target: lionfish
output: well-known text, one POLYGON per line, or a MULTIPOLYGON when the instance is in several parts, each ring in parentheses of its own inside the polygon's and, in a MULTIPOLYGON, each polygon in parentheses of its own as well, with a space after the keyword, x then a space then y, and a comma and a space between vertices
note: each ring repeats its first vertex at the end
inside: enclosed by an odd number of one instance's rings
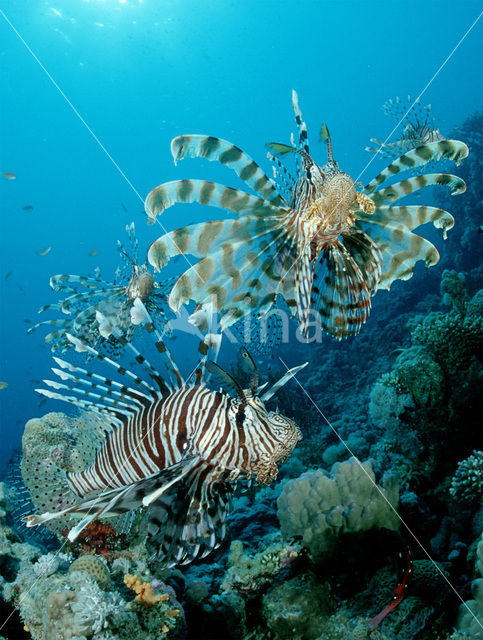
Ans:
POLYGON ((409 95, 405 104, 398 96, 395 100, 390 99, 384 103, 383 108, 384 113, 395 121, 399 125, 405 118, 407 123, 399 140, 389 143, 383 142, 376 138, 371 138, 371 142, 377 145, 377 147, 366 147, 366 151, 373 153, 379 153, 382 157, 395 158, 422 145, 441 141, 446 139, 441 133, 434 117, 430 113, 431 105, 422 106, 419 101, 415 101, 414 106, 409 95))
POLYGON ((437 262, 440 256, 432 244, 412 231, 428 221, 445 232, 455 223, 450 213, 432 206, 390 206, 401 198, 430 185, 445 185, 454 194, 463 193, 466 187, 463 180, 453 174, 437 173, 408 178, 385 187, 388 178, 440 158, 454 161, 458 165, 468 154, 468 147, 458 140, 443 140, 419 146, 398 158, 364 187, 340 169, 334 158, 331 138, 326 126, 322 126, 322 137, 327 144, 328 162, 323 166, 317 165, 310 155, 306 125, 299 110, 297 94, 293 91, 293 106, 299 133, 299 145, 270 143, 268 156, 275 166, 273 181, 249 155, 226 140, 204 135, 182 135, 172 140, 171 149, 175 162, 186 157, 203 157, 231 168, 257 195, 212 182, 186 179, 165 183, 151 190, 144 206, 150 222, 175 203, 197 203, 234 211, 237 217, 189 225, 166 234, 153 243, 148 252, 148 262, 159 270, 174 256, 183 252, 201 259, 179 277, 167 300, 174 311, 192 298, 200 307, 212 300, 220 314, 222 328, 227 327, 246 314, 256 310, 260 316, 268 312, 279 294, 284 298, 292 315, 297 315, 302 330, 306 335, 311 315, 314 328, 321 328, 338 339, 358 333, 369 315, 372 295, 379 289, 389 289, 394 280, 411 278, 416 261, 423 260, 429 267, 437 262), (294 177, 280 160, 286 157, 296 157, 297 173, 294 177))
POLYGON ((67 316, 41 322, 31 327, 28 334, 40 327, 56 327, 44 339, 51 347, 52 351, 64 352, 73 346, 67 334, 75 335, 89 345, 103 352, 112 355, 122 347, 121 342, 112 337, 114 329, 118 329, 128 342, 132 340, 136 327, 140 321, 133 303, 137 296, 141 299, 154 319, 159 330, 169 329, 167 314, 168 309, 167 296, 175 280, 156 283, 146 264, 138 264, 138 243, 135 233, 135 227, 132 223, 126 226, 129 242, 129 251, 126 251, 119 240, 118 244, 123 266, 117 269, 114 282, 109 282, 100 278, 99 272, 93 277, 61 274, 50 277, 50 286, 55 290, 67 294, 66 298, 56 303, 46 305, 40 308, 39 313, 47 311, 59 311, 67 316))
POLYGON ((162 376, 137 349, 116 331, 116 335, 134 355, 144 377, 126 369, 72 335, 67 336, 78 351, 87 351, 113 368, 126 382, 116 382, 54 357, 59 368, 52 369, 62 382, 44 381, 51 389, 36 389, 43 395, 68 402, 86 412, 86 450, 92 452, 92 462, 81 472, 64 471, 53 464, 46 467, 43 463, 28 484, 34 503, 41 513, 26 517, 27 526, 46 524, 66 516, 77 516, 82 519, 68 532, 68 540, 74 541, 84 528, 96 518, 115 517, 144 507, 149 548, 153 557, 162 560, 166 565, 185 564, 203 557, 220 544, 225 534, 225 520, 231 504, 231 497, 238 478, 254 476, 259 483, 270 483, 276 478, 279 464, 289 456, 301 436, 300 430, 294 421, 277 412, 267 410, 264 403, 306 364, 291 369, 276 383, 262 394, 257 367, 247 350, 241 350, 241 361, 250 378, 249 388, 245 388, 235 379, 213 362, 207 360, 209 351, 217 342, 213 334, 208 334, 200 344, 201 358, 192 382, 183 378, 140 298, 135 298, 134 305, 145 329, 153 335, 167 375, 162 376), (225 389, 213 391, 206 386, 206 377, 210 371, 223 380, 225 389))

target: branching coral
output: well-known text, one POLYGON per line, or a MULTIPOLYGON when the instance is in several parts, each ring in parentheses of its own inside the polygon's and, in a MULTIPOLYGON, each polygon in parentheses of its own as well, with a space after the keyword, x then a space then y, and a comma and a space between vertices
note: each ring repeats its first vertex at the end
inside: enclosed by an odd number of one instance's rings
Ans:
POLYGON ((483 451, 474 451, 472 455, 459 463, 456 471, 452 479, 450 491, 451 495, 462 503, 472 503, 481 504, 483 501, 483 451))
POLYGON ((135 600, 148 606, 156 604, 156 603, 169 600, 169 594, 155 594, 152 585, 146 582, 142 582, 137 575, 127 574, 124 577, 124 582, 128 588, 132 590, 137 594, 135 600))

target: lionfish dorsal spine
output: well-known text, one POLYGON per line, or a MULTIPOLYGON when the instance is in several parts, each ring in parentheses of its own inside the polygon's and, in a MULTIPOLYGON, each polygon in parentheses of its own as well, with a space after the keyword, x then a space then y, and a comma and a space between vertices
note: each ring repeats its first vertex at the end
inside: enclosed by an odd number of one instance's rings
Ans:
MULTIPOLYGON (((52 371, 63 380, 71 380, 92 388, 98 388, 110 396, 114 396, 120 398, 125 398, 126 387, 118 382, 88 371, 56 357, 53 357, 54 361, 61 367, 61 370, 52 367, 52 371)), ((141 399, 151 401, 152 396, 149 396, 137 389, 132 389, 129 394, 132 402, 142 405, 141 399)))
POLYGON ((299 147, 304 150, 307 155, 310 155, 308 139, 307 127, 305 121, 303 120, 301 111, 299 107, 298 100, 298 95, 296 91, 292 89, 292 104, 295 115, 295 119, 299 135, 299 147))
POLYGON ((109 365, 115 369, 119 375, 124 376, 124 375, 130 377, 137 386, 141 386, 148 390, 151 394, 157 390, 137 375, 124 367, 110 358, 71 334, 67 333, 66 336, 67 338, 78 352, 86 352, 94 356, 99 360, 109 365))

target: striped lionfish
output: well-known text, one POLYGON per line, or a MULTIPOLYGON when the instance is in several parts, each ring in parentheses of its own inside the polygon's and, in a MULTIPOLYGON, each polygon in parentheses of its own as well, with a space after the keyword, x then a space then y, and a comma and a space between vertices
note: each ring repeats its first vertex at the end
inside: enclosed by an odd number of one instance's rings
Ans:
POLYGON ((334 158, 331 139, 326 125, 322 126, 322 137, 327 144, 328 162, 323 166, 317 165, 310 155, 306 125, 299 110, 297 94, 293 91, 293 106, 299 133, 299 144, 270 143, 268 155, 274 166, 274 180, 270 179, 250 156, 226 140, 204 135, 182 135, 172 140, 171 149, 175 162, 186 157, 203 157, 231 168, 257 195, 204 180, 178 180, 162 184, 149 193, 144 206, 150 222, 174 203, 196 203, 227 209, 236 214, 235 218, 192 224, 166 234, 153 243, 148 252, 148 262, 159 270, 174 256, 183 252, 201 259, 179 277, 169 296, 168 303, 174 311, 191 299, 201 306, 212 300, 220 313, 222 328, 228 327, 241 317, 255 310, 261 315, 267 313, 279 294, 285 299, 292 315, 297 315, 302 332, 307 333, 310 315, 314 324, 338 339, 358 333, 369 315, 372 295, 379 289, 389 289, 394 280, 411 278, 416 261, 423 260, 429 267, 440 259, 436 247, 412 231, 428 221, 445 232, 455 223, 449 212, 430 206, 390 206, 401 198, 430 185, 445 185, 456 195, 467 188, 463 180, 452 174, 437 173, 407 178, 389 186, 384 185, 387 179, 401 172, 422 166, 435 159, 445 158, 459 164, 468 154, 468 147, 458 140, 443 140, 423 145, 402 155, 359 191, 362 186, 341 170, 334 158), (296 157, 297 175, 293 177, 279 158, 296 157))
POLYGON ((68 316, 40 322, 28 329, 28 334, 40 327, 47 326, 56 328, 45 336, 45 340, 51 347, 52 351, 64 352, 73 346, 67 334, 75 335, 87 344, 113 356, 122 346, 121 342, 113 338, 114 328, 121 331, 123 336, 128 342, 132 340, 136 327, 140 322, 133 304, 137 296, 141 299, 154 319, 159 330, 164 330, 168 326, 167 309, 167 296, 173 284, 172 280, 156 283, 146 264, 137 264, 138 243, 135 233, 134 222, 126 227, 130 248, 128 253, 118 240, 118 245, 123 264, 122 268, 117 268, 115 282, 108 282, 101 279, 99 273, 94 277, 71 275, 55 275, 50 280, 51 288, 69 295, 59 302, 41 307, 39 313, 46 311, 59 311, 68 316))
POLYGON ((398 97, 394 100, 390 99, 384 103, 383 108, 384 113, 395 121, 398 125, 405 119, 407 123, 400 139, 394 142, 383 142, 376 138, 371 138, 371 142, 377 145, 377 147, 366 147, 366 151, 373 153, 379 153, 382 157, 395 158, 422 145, 441 141, 445 139, 436 123, 436 119, 430 113, 431 105, 422 106, 418 99, 413 105, 410 95, 406 104, 398 97))
POLYGON ((256 365, 246 349, 241 352, 241 359, 251 378, 248 390, 214 363, 206 361, 209 350, 217 341, 207 335, 200 345, 201 360, 193 383, 184 380, 140 299, 136 298, 134 305, 147 331, 155 335, 156 346, 168 374, 163 378, 130 342, 126 344, 149 381, 122 367, 72 335, 66 336, 79 351, 86 350, 112 367, 126 380, 131 380, 131 386, 92 373, 57 358, 54 372, 63 382, 44 381, 53 390, 37 389, 43 395, 68 402, 86 411, 87 434, 93 461, 83 472, 67 472, 51 464, 48 473, 42 465, 29 483, 33 501, 41 513, 26 517, 27 526, 46 524, 66 516, 78 516, 82 519, 67 534, 72 542, 93 519, 118 516, 146 506, 148 545, 154 556, 169 565, 184 564, 205 556, 221 542, 236 480, 241 476, 255 476, 259 483, 270 483, 276 478, 279 464, 288 457, 302 435, 295 422, 279 413, 267 410, 264 403, 304 365, 291 369, 276 383, 262 394, 256 365), (223 378, 236 392, 236 398, 229 395, 226 390, 212 391, 204 384, 207 370, 223 378))

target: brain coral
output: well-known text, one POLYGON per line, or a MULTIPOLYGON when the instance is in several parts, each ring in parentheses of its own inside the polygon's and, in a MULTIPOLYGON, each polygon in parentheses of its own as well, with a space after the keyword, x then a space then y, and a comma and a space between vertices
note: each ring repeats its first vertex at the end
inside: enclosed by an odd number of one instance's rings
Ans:
POLYGON ((85 571, 91 575, 96 581, 99 587, 105 590, 108 590, 110 586, 110 574, 108 569, 104 563, 97 557, 91 554, 85 554, 76 559, 69 568, 69 573, 76 571, 85 571))
POLYGON ((399 519, 396 512, 399 495, 397 480, 392 476, 384 476, 381 486, 377 485, 371 462, 360 463, 356 458, 351 458, 347 461, 334 464, 329 474, 320 469, 305 472, 299 477, 286 483, 278 500, 278 515, 284 537, 302 536, 304 545, 308 548, 315 560, 321 558, 339 534, 362 531, 383 527, 397 531, 399 524, 399 519))

